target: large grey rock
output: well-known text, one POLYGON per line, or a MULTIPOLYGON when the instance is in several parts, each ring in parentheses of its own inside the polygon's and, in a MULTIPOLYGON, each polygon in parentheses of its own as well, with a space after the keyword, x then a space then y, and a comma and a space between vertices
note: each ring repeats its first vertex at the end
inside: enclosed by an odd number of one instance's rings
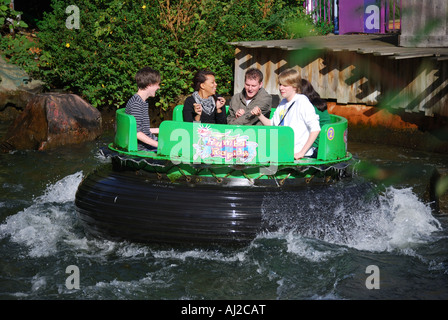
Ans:
POLYGON ((102 133, 102 122, 101 113, 84 100, 78 96, 73 94, 49 93, 35 95, 29 102, 24 110, 16 119, 5 135, 4 139, 0 144, 2 151, 21 150, 44 150, 54 148, 59 146, 79 143, 96 139, 102 133))

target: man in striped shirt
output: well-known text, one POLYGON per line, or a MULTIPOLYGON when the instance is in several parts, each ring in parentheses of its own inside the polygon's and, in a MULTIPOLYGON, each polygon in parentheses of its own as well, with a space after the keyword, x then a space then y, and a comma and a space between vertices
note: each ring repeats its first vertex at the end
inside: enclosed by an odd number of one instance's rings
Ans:
POLYGON ((125 113, 135 116, 137 127, 138 150, 151 151, 157 151, 158 144, 157 137, 154 135, 159 133, 159 128, 150 128, 150 120, 148 112, 149 107, 146 100, 150 97, 154 97, 156 92, 160 87, 161 77, 159 72, 148 67, 145 67, 138 71, 135 77, 138 89, 137 93, 132 96, 127 103, 125 113))

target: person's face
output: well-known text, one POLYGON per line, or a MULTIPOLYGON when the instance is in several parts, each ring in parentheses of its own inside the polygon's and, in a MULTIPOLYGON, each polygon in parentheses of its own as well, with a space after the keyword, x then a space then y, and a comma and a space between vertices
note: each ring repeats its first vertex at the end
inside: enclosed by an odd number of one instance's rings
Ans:
POLYGON ((251 99, 256 95, 262 86, 262 82, 259 82, 258 79, 246 79, 245 82, 244 86, 246 94, 246 99, 250 100, 251 99))
POLYGON ((149 97, 155 97, 156 92, 160 87, 160 83, 156 83, 156 84, 149 85, 147 88, 148 89, 149 97))
POLYGON ((280 84, 279 87, 280 94, 281 94, 283 98, 285 98, 289 101, 292 99, 297 92, 297 90, 295 87, 288 85, 280 84))
POLYGON ((206 75, 206 81, 201 84, 201 89, 203 92, 204 96, 208 97, 215 94, 216 92, 217 84, 213 75, 206 75))

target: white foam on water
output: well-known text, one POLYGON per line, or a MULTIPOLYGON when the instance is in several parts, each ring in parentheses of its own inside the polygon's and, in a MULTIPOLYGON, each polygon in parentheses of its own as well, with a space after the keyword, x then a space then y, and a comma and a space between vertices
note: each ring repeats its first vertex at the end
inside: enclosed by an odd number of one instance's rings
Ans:
POLYGON ((172 249, 174 250, 161 250, 153 251, 152 253, 155 258, 162 259, 176 259, 182 261, 192 258, 193 259, 198 259, 214 261, 232 262, 239 261, 245 261, 246 257, 247 250, 241 251, 237 251, 230 254, 217 251, 209 250, 204 250, 198 249, 185 251, 172 249))
MULTIPOLYGON (((339 245, 336 249, 330 246, 318 246, 316 242, 308 241, 307 238, 312 238, 312 234, 296 233, 292 231, 267 233, 257 238, 282 238, 286 241, 287 251, 315 262, 324 261, 342 253, 345 247, 373 251, 388 251, 400 249, 410 253, 414 245, 429 241, 432 233, 441 229, 440 224, 431 213, 430 207, 418 199, 411 189, 398 189, 391 187, 381 196, 379 202, 368 203, 360 212, 350 212, 343 203, 336 204, 330 213, 336 219, 343 219, 351 215, 351 229, 344 229, 342 235, 340 229, 331 224, 318 226, 324 230, 322 240, 326 243, 339 245)), ((230 254, 217 251, 195 250, 184 251, 180 250, 152 250, 144 246, 100 240, 88 240, 83 236, 75 234, 74 229, 77 219, 74 206, 75 193, 83 177, 82 172, 76 172, 48 186, 43 194, 35 199, 33 205, 14 215, 8 217, 0 227, 0 239, 8 237, 11 241, 28 247, 27 254, 32 257, 43 257, 56 254, 61 243, 69 246, 83 256, 106 256, 111 253, 124 257, 134 257, 151 255, 160 259, 176 259, 182 262, 190 258, 217 261, 246 261, 248 250, 241 250, 230 254)), ((257 246, 256 241, 251 246, 257 246)))
POLYGON ((107 289, 113 291, 117 296, 122 295, 125 297, 132 295, 134 295, 139 292, 144 293, 146 286, 154 286, 158 285, 163 287, 167 285, 162 281, 155 279, 149 276, 143 278, 135 280, 127 281, 122 281, 115 279, 109 282, 101 281, 97 283, 92 287, 92 291, 96 291, 99 289, 107 289))
POLYGON ((31 288, 33 292, 34 292, 46 289, 47 285, 47 278, 43 276, 37 275, 36 275, 31 279, 32 284, 31 288))
POLYGON ((317 246, 315 242, 311 241, 303 237, 298 237, 291 232, 287 234, 286 238, 287 242, 287 251, 298 255, 307 259, 312 262, 322 262, 327 260, 346 251, 344 248, 335 249, 323 248, 321 246, 317 246))
MULTIPOLYGON (((430 206, 422 202, 413 192, 411 188, 399 189, 390 186, 380 197, 380 201, 367 204, 360 212, 344 212, 344 206, 336 206, 332 213, 335 220, 344 218, 347 214, 351 214, 350 227, 346 229, 346 225, 330 224, 318 226, 324 230, 318 234, 324 234, 320 240, 340 246, 375 252, 399 250, 406 255, 412 255, 414 246, 432 241, 431 234, 441 230, 441 224, 432 214, 430 206)), ((317 232, 307 232, 298 233, 294 231, 290 231, 281 235, 287 242, 288 251, 294 253, 311 261, 321 261, 340 253, 331 249, 323 249, 316 247, 316 242, 307 241, 307 239, 317 232)))
POLYGON ((110 159, 106 156, 99 150, 95 153, 95 155, 94 156, 96 160, 100 163, 106 164, 110 163, 110 159))
POLYGON ((353 231, 353 236, 346 244, 357 249, 372 251, 390 251, 398 249, 403 250, 411 248, 415 245, 431 241, 431 235, 435 232, 441 230, 441 224, 432 214, 430 206, 424 203, 413 193, 411 188, 398 189, 391 187, 386 190, 384 195, 380 196, 380 207, 364 220, 362 220, 359 228, 353 231))
POLYGON ((74 237, 72 232, 74 215, 67 212, 66 203, 70 205, 74 201, 77 188, 82 179, 82 172, 78 172, 62 179, 54 184, 48 186, 43 195, 40 196, 35 199, 33 205, 14 215, 7 217, 5 221, 0 227, 0 239, 9 237, 11 241, 28 247, 28 255, 32 257, 45 257, 56 253, 58 249, 58 243, 63 239, 69 239, 74 237))
POLYGON ((83 177, 83 172, 77 172, 77 173, 67 176, 53 184, 49 185, 46 189, 43 195, 37 198, 36 202, 46 203, 53 202, 61 203, 65 202, 74 201, 76 192, 81 181, 83 177))

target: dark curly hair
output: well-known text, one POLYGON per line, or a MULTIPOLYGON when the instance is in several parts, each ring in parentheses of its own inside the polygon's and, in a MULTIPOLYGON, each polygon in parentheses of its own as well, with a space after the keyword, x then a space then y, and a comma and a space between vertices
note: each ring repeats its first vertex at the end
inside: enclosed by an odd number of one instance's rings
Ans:
POLYGON ((199 70, 195 75, 193 79, 193 88, 195 91, 199 91, 200 87, 200 85, 206 81, 207 79, 207 77, 205 76, 210 75, 215 76, 215 73, 209 70, 199 70))
POLYGON ((320 96, 315 90, 311 83, 305 79, 301 79, 301 86, 300 90, 303 95, 307 96, 310 101, 318 110, 323 111, 327 109, 327 103, 320 96))

